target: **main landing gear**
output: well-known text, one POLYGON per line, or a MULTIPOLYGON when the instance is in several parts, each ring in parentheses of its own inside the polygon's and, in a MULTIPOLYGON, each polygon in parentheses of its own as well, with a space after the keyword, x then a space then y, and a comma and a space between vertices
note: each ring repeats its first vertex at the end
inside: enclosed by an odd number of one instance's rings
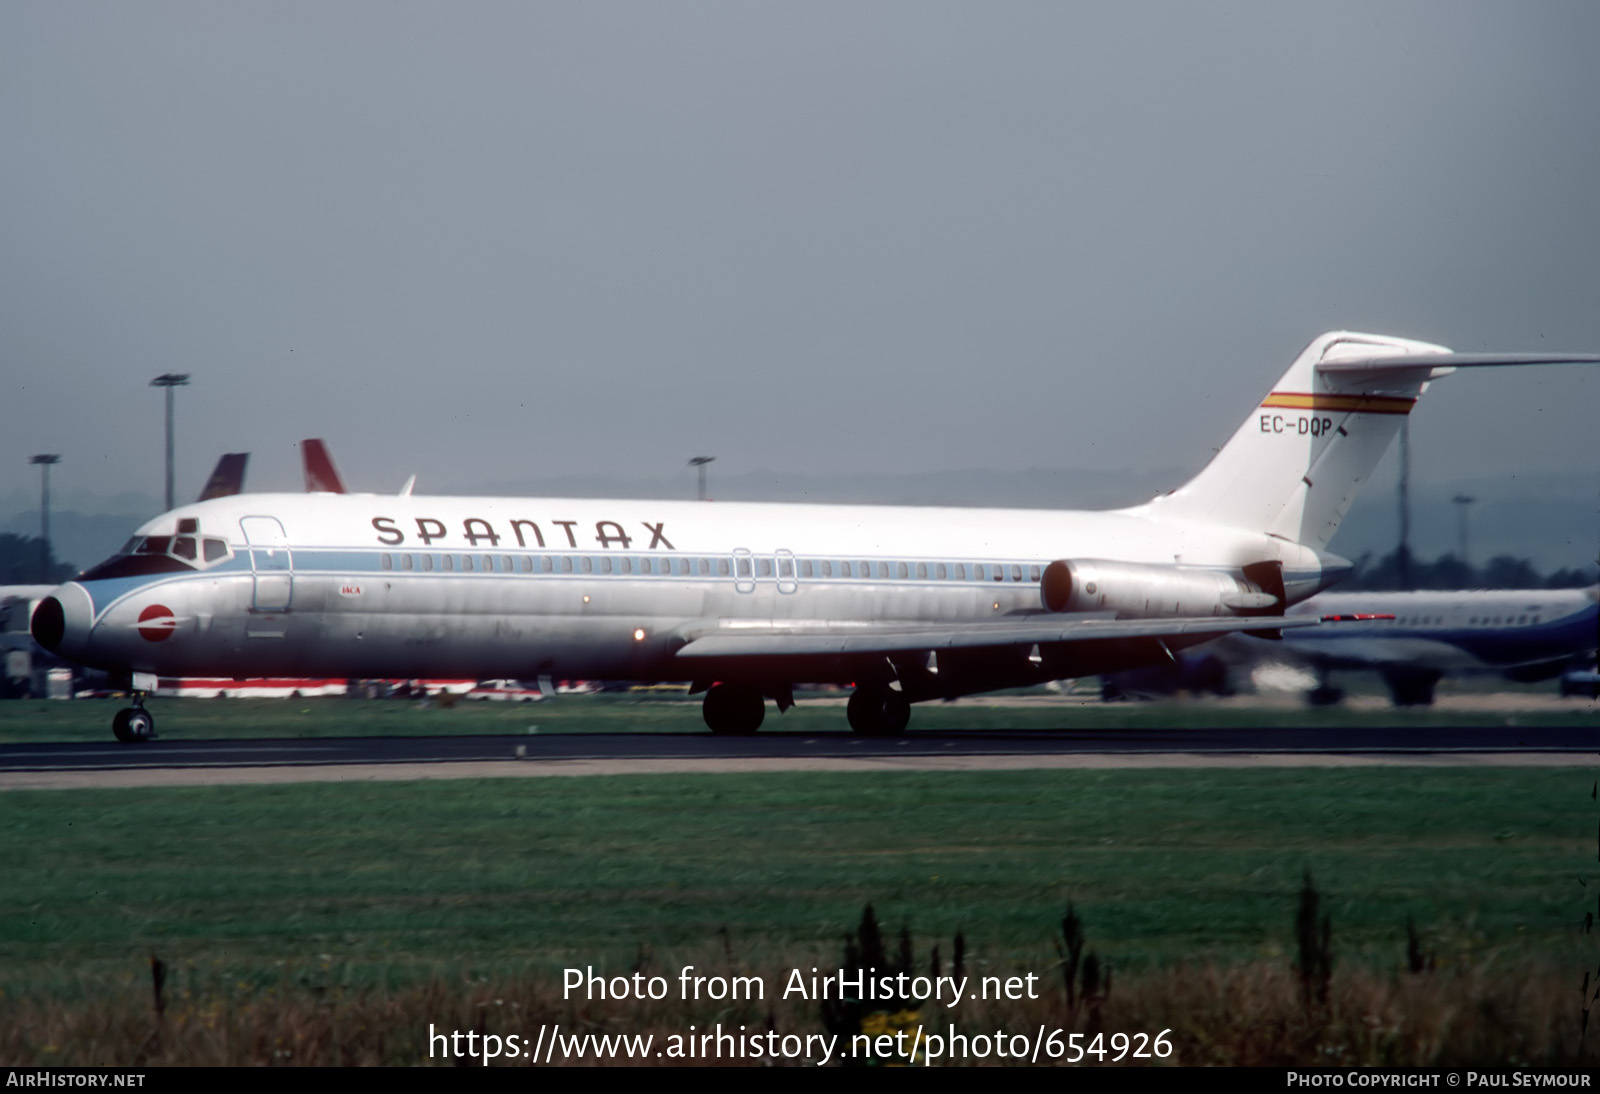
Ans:
POLYGON ((143 707, 145 692, 135 691, 131 693, 133 706, 117 711, 112 724, 113 732, 117 740, 125 744, 142 743, 156 737, 154 717, 143 707))
POLYGON ((753 734, 758 730, 764 718, 765 701, 761 691, 755 688, 730 684, 716 684, 709 689, 703 702, 703 718, 708 728, 715 734, 753 734))
POLYGON ((855 689, 847 703, 847 718, 854 732, 864 736, 900 736, 905 730, 910 720, 911 704, 902 692, 880 685, 860 685, 855 689))
MULTIPOLYGON (((911 704, 903 692, 880 684, 862 684, 852 692, 847 705, 848 722, 855 733, 864 736, 900 736, 905 730, 910 720, 911 704)), ((763 723, 766 706, 763 690, 753 686, 718 682, 706 692, 702 709, 704 721, 713 734, 754 734, 763 723)), ((778 698, 780 710, 787 706, 786 693, 778 698)))

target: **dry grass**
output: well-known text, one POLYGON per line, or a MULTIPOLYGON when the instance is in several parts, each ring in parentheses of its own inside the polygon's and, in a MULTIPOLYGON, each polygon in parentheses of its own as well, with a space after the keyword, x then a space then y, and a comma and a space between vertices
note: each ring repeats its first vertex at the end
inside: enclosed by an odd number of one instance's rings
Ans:
MULTIPOLYGON (((564 1002, 558 978, 540 975, 472 982, 437 978, 407 987, 351 991, 286 972, 281 985, 258 990, 241 983, 181 987, 183 969, 165 991, 165 1014, 157 1017, 147 974, 91 1001, 0 999, 0 1063, 11 1065, 349 1065, 449 1063, 429 1056, 428 1028, 533 1037, 541 1025, 559 1023, 564 1033, 651 1033, 660 1041, 691 1026, 814 1035, 823 1031, 820 1007, 814 1002, 776 999, 790 967, 819 964, 815 954, 745 966, 717 951, 643 970, 674 977, 680 962, 711 972, 763 975, 769 992, 765 1002, 683 1004, 674 996, 661 1002, 564 1002)), ((1305 1004, 1301 982, 1291 967, 1256 963, 1231 967, 1195 966, 1116 978, 1099 1009, 1098 1027, 1107 1034, 1168 1031, 1175 1050, 1166 1065, 1250 1065, 1409 1066, 1594 1064, 1595 1039, 1579 1054, 1578 978, 1565 969, 1457 969, 1423 973, 1335 970, 1326 1005, 1305 1004)), ((1011 1002, 965 1002, 953 1010, 926 1003, 917 1019, 930 1031, 1031 1033, 1042 1028, 1092 1032, 1096 1017, 1088 1006, 1069 1006, 1058 970, 1041 981, 1040 999, 1011 1002)))

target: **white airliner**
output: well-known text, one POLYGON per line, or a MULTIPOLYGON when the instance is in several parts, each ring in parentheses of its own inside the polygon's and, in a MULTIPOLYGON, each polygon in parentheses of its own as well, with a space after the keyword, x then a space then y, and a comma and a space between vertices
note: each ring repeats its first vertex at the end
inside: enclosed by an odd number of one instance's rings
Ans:
MULTIPOLYGON (((1319 625, 1316 618, 1285 618, 1285 610, 1329 585, 1351 567, 1325 550, 1341 519, 1428 382, 1461 366, 1600 362, 1600 355, 1457 355, 1440 345, 1337 331, 1315 339, 1205 469, 1181 489, 1134 508, 1102 513, 928 508, 317 494, 238 495, 181 507, 146 524, 119 554, 59 588, 35 610, 33 634, 63 656, 125 675, 136 688, 152 675, 541 678, 694 680, 713 732, 753 732, 762 722, 767 697, 786 709, 799 682, 854 683, 847 720, 860 733, 900 733, 912 703, 1156 663, 1220 634, 1319 625)), ((145 740, 155 725, 135 690, 135 705, 118 713, 112 729, 122 741, 145 740)))

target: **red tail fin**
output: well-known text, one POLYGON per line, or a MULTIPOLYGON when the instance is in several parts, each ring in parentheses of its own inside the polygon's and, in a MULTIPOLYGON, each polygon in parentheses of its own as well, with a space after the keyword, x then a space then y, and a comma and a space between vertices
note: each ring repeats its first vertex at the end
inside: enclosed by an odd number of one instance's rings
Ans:
POLYGON ((306 492, 325 492, 342 494, 347 492, 341 478, 335 469, 324 442, 320 439, 308 439, 301 442, 306 486, 306 492))

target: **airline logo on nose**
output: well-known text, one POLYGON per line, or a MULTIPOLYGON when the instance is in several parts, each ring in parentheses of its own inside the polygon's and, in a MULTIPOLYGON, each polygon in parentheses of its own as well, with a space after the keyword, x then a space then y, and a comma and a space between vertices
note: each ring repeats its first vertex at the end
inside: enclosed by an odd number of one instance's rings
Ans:
POLYGON ((159 642, 169 638, 175 629, 177 622, 172 611, 163 605, 155 604, 144 609, 140 614, 138 622, 138 630, 142 637, 151 642, 159 642))

